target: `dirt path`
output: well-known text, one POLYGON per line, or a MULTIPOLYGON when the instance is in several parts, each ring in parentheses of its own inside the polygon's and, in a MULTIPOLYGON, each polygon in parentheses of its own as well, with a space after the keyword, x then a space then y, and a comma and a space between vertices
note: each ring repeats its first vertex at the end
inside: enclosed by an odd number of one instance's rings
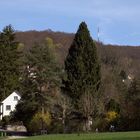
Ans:
POLYGON ((13 140, 26 138, 28 137, 20 136, 9 136, 5 139, 3 140, 12 140, 13 138, 13 140))

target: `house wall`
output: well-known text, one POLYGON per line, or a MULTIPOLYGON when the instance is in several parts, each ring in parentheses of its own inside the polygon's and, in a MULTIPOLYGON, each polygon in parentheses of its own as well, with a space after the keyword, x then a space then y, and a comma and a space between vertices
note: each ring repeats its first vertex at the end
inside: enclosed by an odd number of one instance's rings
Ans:
POLYGON ((0 121, 2 119, 3 113, 2 114, 3 110, 3 105, 4 104, 0 103, 0 121))
MULTIPOLYGON (((20 99, 21 99, 20 95, 19 95, 15 92, 14 92, 8 96, 3 102, 2 100, 3 106, 3 116, 11 115, 10 114, 10 112, 15 110, 15 107, 20 99), (6 107, 8 105, 11 107, 10 110, 7 110, 6 107), (17 96, 18 100, 15 100, 14 97, 17 96)), ((1 109, 2 111, 2 107, 1 105, 1 109)), ((2 119, 1 117, 0 119, 2 119)))

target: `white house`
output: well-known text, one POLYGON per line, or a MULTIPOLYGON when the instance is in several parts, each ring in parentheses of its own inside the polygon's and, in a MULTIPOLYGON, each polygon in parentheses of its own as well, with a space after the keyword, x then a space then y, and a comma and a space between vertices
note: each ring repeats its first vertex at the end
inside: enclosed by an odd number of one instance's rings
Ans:
POLYGON ((18 102, 21 98, 21 97, 17 91, 14 91, 14 92, 10 94, 7 98, 0 103, 0 119, 1 121, 2 117, 10 115, 10 112, 15 110, 15 108, 18 102))

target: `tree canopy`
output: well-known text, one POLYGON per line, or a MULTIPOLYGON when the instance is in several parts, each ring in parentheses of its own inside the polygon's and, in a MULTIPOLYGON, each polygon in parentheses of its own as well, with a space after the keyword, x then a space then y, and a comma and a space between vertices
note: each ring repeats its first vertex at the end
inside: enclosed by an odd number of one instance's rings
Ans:
POLYGON ((85 123, 83 129, 87 131, 91 129, 89 123, 89 122, 95 111, 95 110, 97 103, 96 98, 97 100, 97 94, 100 84, 101 75, 100 74, 100 66, 99 61, 97 55, 96 46, 91 37, 86 24, 85 22, 82 22, 79 27, 72 44, 69 50, 69 52, 65 61, 65 69, 67 78, 64 82, 65 88, 64 86, 64 91, 66 92, 68 96, 72 98, 72 102, 73 102, 77 110, 81 115, 80 115, 85 121, 85 123))
POLYGON ((1 80, 0 89, 0 95, 1 93, 0 100, 1 100, 5 98, 15 90, 17 90, 19 81, 19 53, 17 52, 18 42, 15 41, 15 32, 12 26, 10 25, 8 26, 6 26, 0 34, 0 82, 1 80))
POLYGON ((38 111, 38 112, 42 112, 43 114, 47 111, 48 111, 49 102, 49 98, 53 96, 56 92, 56 88, 60 88, 59 87, 61 83, 61 77, 60 79, 61 71, 60 66, 58 65, 56 56, 54 50, 55 46, 52 41, 49 40, 51 39, 47 39, 46 41, 41 44, 36 44, 31 48, 29 52, 27 52, 23 59, 23 70, 21 80, 21 89, 22 97, 19 103, 16 108, 15 117, 20 120, 23 121, 26 126, 28 125, 32 118, 34 114, 38 111), (28 119, 26 119, 26 118, 28 113, 28 119), (24 112, 24 116, 23 113, 20 112, 24 112))
POLYGON ((68 91, 69 96, 75 99, 79 99, 82 94, 86 92, 90 89, 92 95, 93 94, 98 90, 100 83, 100 66, 99 61, 97 55, 96 46, 91 37, 86 24, 85 22, 82 22, 80 25, 78 30, 76 34, 73 42, 69 50, 65 63, 65 70, 67 75, 67 79, 65 83, 66 90, 68 91))

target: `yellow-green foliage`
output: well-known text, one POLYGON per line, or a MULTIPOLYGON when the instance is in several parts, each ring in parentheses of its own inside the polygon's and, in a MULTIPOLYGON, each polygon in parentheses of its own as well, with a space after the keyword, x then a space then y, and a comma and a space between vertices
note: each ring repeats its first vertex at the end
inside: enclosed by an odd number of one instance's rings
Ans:
POLYGON ((25 47, 26 46, 22 43, 19 43, 18 45, 18 49, 17 47, 18 51, 23 51, 25 47))
POLYGON ((115 121, 119 116, 119 114, 117 112, 113 111, 109 111, 108 113, 107 111, 106 118, 105 117, 106 121, 110 123, 111 122, 115 121))
POLYGON ((46 46, 47 44, 49 48, 54 49, 55 49, 56 45, 54 43, 52 39, 47 37, 45 40, 46 46))
POLYGON ((41 129, 47 129, 47 128, 51 123, 51 116, 49 112, 43 113, 39 112, 35 114, 30 123, 30 127, 29 125, 30 131, 35 132, 37 132, 41 129))

